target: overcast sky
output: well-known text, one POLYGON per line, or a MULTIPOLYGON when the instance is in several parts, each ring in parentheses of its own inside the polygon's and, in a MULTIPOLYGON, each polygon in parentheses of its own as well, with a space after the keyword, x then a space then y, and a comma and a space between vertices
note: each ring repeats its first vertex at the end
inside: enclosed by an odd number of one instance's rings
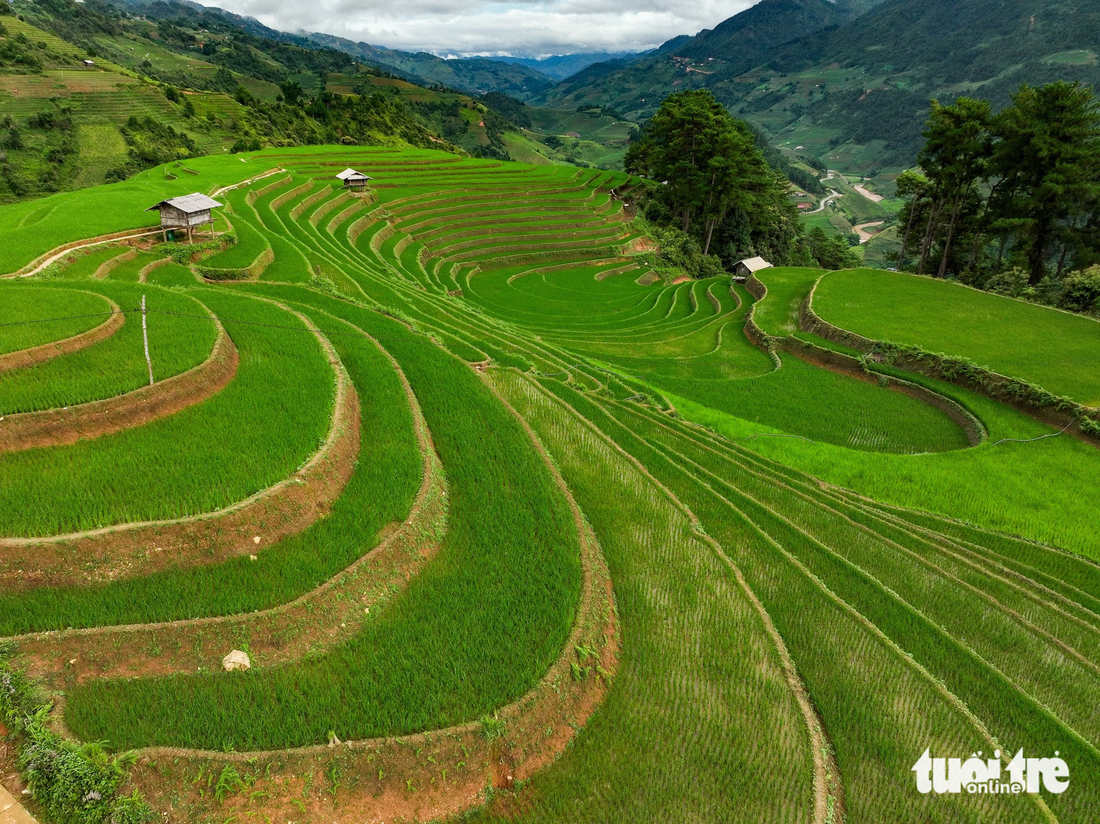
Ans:
POLYGON ((752 5, 758 0, 629 0, 424 0, 201 0, 205 3, 254 17, 270 27, 285 31, 317 31, 378 45, 410 51, 427 51, 446 56, 454 54, 510 54, 538 56, 579 52, 634 51, 655 47, 675 36, 708 28, 752 5))

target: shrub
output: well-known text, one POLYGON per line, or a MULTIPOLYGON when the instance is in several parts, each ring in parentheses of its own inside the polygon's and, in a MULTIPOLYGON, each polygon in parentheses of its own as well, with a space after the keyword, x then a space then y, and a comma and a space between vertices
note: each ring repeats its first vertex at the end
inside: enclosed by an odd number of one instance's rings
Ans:
POLYGON ((1084 270, 1072 273, 1065 278, 1063 283, 1064 288, 1058 305, 1063 308, 1079 312, 1100 312, 1100 264, 1084 270))
POLYGON ((1008 296, 1021 297, 1028 291, 1029 274, 1026 270, 1016 267, 996 274, 988 279, 985 285, 985 290, 1008 296))
POLYGON ((15 733, 19 752, 18 764, 33 798, 42 805, 51 820, 63 824, 140 824, 154 820, 152 810, 136 790, 130 795, 120 795, 119 790, 126 780, 136 758, 134 753, 111 756, 101 742, 78 743, 64 739, 48 726, 50 706, 40 704, 31 683, 7 661, 0 660, 0 714, 15 733))
POLYGON ((700 244, 696 239, 674 227, 662 227, 650 224, 642 224, 658 246, 658 251, 639 256, 641 262, 657 270, 682 270, 691 276, 700 279, 721 276, 727 274, 719 258, 714 255, 703 255, 700 244))

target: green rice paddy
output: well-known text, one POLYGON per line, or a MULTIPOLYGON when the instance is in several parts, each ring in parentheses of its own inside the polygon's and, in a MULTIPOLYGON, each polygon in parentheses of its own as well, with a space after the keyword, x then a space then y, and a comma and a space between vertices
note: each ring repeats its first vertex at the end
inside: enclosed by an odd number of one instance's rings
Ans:
POLYGON ((21 287, 17 285, 3 284, 0 298, 5 304, 4 319, 0 328, 0 355, 31 348, 72 337, 108 321, 112 308, 104 299, 93 294, 78 291, 21 287))

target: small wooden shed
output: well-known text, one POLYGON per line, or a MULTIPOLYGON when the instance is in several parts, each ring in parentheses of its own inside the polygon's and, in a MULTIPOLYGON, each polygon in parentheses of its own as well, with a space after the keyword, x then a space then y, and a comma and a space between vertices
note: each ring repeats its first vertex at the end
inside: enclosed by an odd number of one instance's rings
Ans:
POLYGON ((342 181, 346 189, 366 189, 368 181, 374 179, 352 168, 348 168, 335 176, 342 181))
POLYGON ((735 275, 744 278, 766 268, 772 268, 773 264, 758 256, 752 258, 744 259, 738 262, 735 267, 735 275))
POLYGON ((214 222, 210 209, 221 207, 222 204, 201 193, 190 194, 162 201, 145 211, 160 211, 162 231, 166 241, 168 229, 185 229, 189 242, 193 242, 193 230, 197 227, 214 222))
POLYGON ((95 67, 94 61, 89 59, 83 59, 83 67, 90 69, 95 67))

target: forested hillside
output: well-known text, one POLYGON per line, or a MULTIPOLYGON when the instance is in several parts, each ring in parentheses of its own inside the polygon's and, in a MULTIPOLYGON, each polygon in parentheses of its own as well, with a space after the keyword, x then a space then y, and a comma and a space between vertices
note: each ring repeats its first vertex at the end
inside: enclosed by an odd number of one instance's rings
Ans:
POLYGON ((368 63, 388 70, 409 80, 428 85, 438 84, 472 94, 482 95, 491 92, 500 92, 522 99, 529 99, 554 86, 554 81, 536 68, 522 64, 483 58, 472 58, 447 60, 425 52, 413 53, 390 49, 321 33, 313 33, 308 36, 310 41, 344 52, 368 63))
POLYGON ((773 54, 776 48, 829 27, 835 27, 852 20, 883 0, 763 0, 711 29, 706 29, 693 36, 679 36, 670 40, 654 53, 639 61, 615 61, 594 65, 547 92, 541 99, 550 104, 584 104, 600 100, 628 112, 652 113, 666 93, 684 87, 713 85, 713 80, 734 76, 759 65, 773 54))
POLYGON ((14 5, 0 2, 0 202, 123 179, 148 166, 209 154, 255 150, 267 146, 327 144, 452 147, 475 156, 508 157, 509 147, 538 157, 535 143, 520 135, 514 110, 502 115, 485 102, 454 91, 420 87, 340 51, 276 33, 251 20, 191 4, 138 2, 116 5, 100 0, 77 3, 67 0, 20 0, 14 5))
POLYGON ((841 167, 871 171, 912 165, 920 145, 920 133, 930 98, 953 99, 961 94, 985 96, 1000 108, 1023 81, 1037 85, 1059 79, 1078 79, 1091 84, 1100 78, 1095 31, 1100 30, 1100 7, 1066 0, 1038 0, 1028 5, 991 0, 901 0, 836 7, 807 0, 766 0, 717 26, 630 66, 599 63, 548 92, 541 100, 554 105, 609 104, 637 119, 650 115, 669 92, 696 87, 708 88, 735 113, 767 129, 774 142, 841 167))

